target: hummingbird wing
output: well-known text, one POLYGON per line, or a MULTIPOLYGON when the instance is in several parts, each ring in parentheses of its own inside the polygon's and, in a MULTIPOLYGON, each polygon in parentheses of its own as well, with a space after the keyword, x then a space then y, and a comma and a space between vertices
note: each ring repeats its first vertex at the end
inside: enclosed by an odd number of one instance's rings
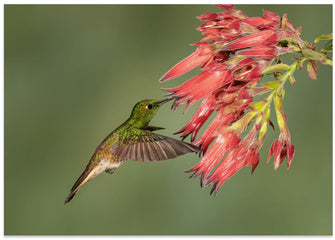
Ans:
POLYGON ((120 158, 126 160, 130 160, 146 162, 153 161, 159 161, 171 159, 184 154, 192 152, 201 152, 200 148, 194 145, 175 139, 165 136, 153 133, 149 131, 143 131, 141 135, 128 136, 124 139, 114 144, 111 148, 112 152, 120 158))

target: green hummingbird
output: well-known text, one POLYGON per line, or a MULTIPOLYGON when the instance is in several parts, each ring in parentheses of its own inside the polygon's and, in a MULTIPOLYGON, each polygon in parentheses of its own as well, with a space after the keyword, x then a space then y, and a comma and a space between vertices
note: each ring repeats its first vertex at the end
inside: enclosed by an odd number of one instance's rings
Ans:
POLYGON ((83 185, 104 171, 111 174, 123 163, 127 160, 141 161, 143 162, 167 160, 191 152, 201 152, 200 148, 194 145, 175 139, 152 132, 163 128, 148 125, 151 120, 159 108, 171 99, 164 100, 144 100, 139 102, 135 105, 129 118, 121 125, 108 135, 96 149, 87 166, 72 188, 70 193, 66 199, 65 204, 69 202, 83 185))

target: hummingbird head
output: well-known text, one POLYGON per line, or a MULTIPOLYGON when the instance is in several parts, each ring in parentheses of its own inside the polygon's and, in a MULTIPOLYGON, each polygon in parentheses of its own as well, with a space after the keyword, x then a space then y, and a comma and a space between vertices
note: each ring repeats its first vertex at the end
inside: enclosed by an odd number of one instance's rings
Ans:
POLYGON ((159 108, 165 103, 171 100, 172 99, 165 99, 163 100, 143 100, 137 103, 136 104, 133 108, 131 115, 128 121, 135 127, 139 128, 143 128, 147 126, 159 108))

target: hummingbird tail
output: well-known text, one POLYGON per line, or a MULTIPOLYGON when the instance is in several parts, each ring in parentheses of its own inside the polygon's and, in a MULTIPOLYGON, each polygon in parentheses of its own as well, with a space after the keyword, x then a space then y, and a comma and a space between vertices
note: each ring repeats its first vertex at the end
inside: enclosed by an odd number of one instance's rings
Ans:
POLYGON ((71 191, 71 192, 66 199, 64 203, 65 204, 66 204, 72 200, 72 199, 75 195, 79 189, 76 191, 71 191))
POLYGON ((65 204, 69 202, 76 194, 83 185, 90 180, 99 174, 102 171, 98 172, 97 170, 98 170, 97 168, 93 168, 93 170, 89 164, 81 175, 77 180, 72 188, 70 193, 66 199, 64 203, 65 204))

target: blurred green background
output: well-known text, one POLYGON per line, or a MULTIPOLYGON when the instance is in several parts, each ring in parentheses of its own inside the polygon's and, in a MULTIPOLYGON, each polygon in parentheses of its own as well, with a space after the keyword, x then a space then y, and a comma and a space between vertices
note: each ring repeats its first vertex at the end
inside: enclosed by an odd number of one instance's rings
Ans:
MULTIPOLYGON (((209 5, 5 5, 5 80, 4 84, 5 100, 5 196, 5 235, 50 235, 96 235, 171 234, 175 235, 192 234, 241 234, 332 234, 332 68, 319 64, 318 81, 309 80, 305 70, 296 74, 297 83, 294 88, 287 84, 284 104, 293 143, 296 147, 296 154, 290 169, 286 170, 286 160, 275 172, 272 163, 265 163, 271 142, 278 136, 278 130, 270 130, 262 149, 260 162, 254 174, 250 175, 251 168, 244 168, 224 184, 216 197, 209 195, 209 188, 200 189, 199 179, 190 179, 183 171, 195 165, 200 160, 191 153, 170 161, 155 163, 142 163, 130 161, 119 168, 113 175, 103 174, 88 183, 67 206, 63 203, 73 184, 83 170, 98 144, 115 128, 128 117, 135 102, 147 98, 162 98, 164 92, 159 89, 179 85, 195 73, 189 74, 167 83, 159 84, 158 79, 175 64, 196 49, 189 45, 200 40, 202 35, 194 29, 201 24, 195 17, 207 12, 221 12, 219 8, 209 5)), ((296 27, 303 26, 302 38, 309 41, 320 35, 332 33, 332 5, 239 5, 235 6, 250 16, 261 16, 263 9, 276 12, 280 15, 287 13, 289 19, 296 27)), ((167 106, 162 107, 151 124, 167 128, 160 133, 171 136, 187 122, 196 108, 195 104, 186 115, 182 115, 183 108, 173 111, 167 106)))

